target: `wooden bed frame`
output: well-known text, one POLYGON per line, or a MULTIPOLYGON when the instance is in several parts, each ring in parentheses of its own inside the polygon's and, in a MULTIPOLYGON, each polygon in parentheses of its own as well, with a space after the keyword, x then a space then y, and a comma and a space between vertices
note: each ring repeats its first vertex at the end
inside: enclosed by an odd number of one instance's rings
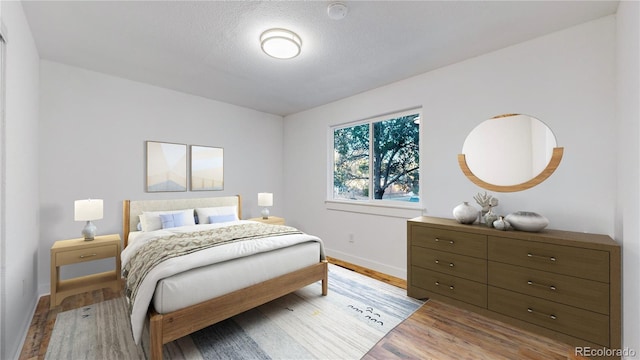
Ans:
MULTIPOLYGON (((151 304, 147 317, 149 323, 149 343, 151 359, 155 360, 162 359, 164 344, 185 336, 211 325, 278 298, 317 281, 322 281, 322 295, 327 296, 328 280, 328 264, 325 259, 316 264, 203 302, 189 307, 164 314, 157 313, 151 304)), ((139 201, 123 200, 123 229, 124 247, 128 246, 128 237, 131 229, 135 229, 138 221, 138 216, 144 211, 179 210, 201 207, 226 206, 238 206, 238 217, 241 218, 241 196, 185 199, 175 200, 147 200, 139 201)))

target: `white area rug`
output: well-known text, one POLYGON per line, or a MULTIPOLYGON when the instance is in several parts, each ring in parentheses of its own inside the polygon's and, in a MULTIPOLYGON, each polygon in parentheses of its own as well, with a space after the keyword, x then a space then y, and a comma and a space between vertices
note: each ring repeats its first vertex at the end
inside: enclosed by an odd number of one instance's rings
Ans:
MULTIPOLYGON (((422 302, 405 296, 407 291, 330 264, 329 271, 329 292, 327 297, 321 296, 320 282, 308 286, 293 293, 177 340, 164 346, 164 359, 359 359, 393 328, 419 308, 422 302)), ((58 314, 45 359, 145 359, 145 351, 133 342, 124 297, 58 314)))

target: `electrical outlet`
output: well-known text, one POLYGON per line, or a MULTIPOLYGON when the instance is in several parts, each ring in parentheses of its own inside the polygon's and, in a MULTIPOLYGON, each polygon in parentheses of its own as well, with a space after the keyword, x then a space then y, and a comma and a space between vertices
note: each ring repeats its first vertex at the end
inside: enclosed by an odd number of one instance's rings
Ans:
POLYGON ((353 233, 349 233, 348 236, 348 242, 352 244, 355 243, 355 237, 353 233))

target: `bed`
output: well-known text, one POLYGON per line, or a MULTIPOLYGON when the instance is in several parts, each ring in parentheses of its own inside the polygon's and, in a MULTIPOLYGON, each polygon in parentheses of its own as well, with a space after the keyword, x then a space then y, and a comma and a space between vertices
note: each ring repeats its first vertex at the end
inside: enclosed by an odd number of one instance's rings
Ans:
POLYGON ((162 359, 164 344, 172 341, 280 297, 317 281, 322 281, 322 295, 327 295, 328 267, 321 240, 290 227, 242 220, 241 199, 239 195, 222 197, 164 200, 123 201, 123 239, 122 266, 126 284, 125 289, 130 308, 132 332, 136 343, 141 343, 143 327, 148 328, 150 359, 162 359), (162 246, 176 248, 178 255, 168 256, 151 247, 162 246), (213 238, 216 244, 190 248, 192 244, 202 244, 213 238), (194 219, 188 219, 188 214, 193 214, 194 219))

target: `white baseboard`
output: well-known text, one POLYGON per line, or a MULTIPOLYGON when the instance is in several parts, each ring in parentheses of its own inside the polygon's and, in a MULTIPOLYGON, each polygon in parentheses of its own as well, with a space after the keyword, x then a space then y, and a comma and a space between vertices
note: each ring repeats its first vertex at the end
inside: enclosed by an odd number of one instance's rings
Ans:
POLYGON ((18 360, 25 343, 31 323, 32 319, 34 318, 38 303, 40 298, 37 294, 32 306, 32 311, 29 313, 32 315, 27 318, 25 323, 23 323, 21 331, 18 333, 22 333, 21 340, 16 349, 13 349, 13 355, 9 357, 12 359, 18 360))
POLYGON ((407 273, 406 269, 402 268, 395 267, 348 254, 340 251, 332 250, 334 249, 325 248, 326 255, 332 257, 377 271, 381 273, 389 275, 406 280, 407 278, 407 273))

